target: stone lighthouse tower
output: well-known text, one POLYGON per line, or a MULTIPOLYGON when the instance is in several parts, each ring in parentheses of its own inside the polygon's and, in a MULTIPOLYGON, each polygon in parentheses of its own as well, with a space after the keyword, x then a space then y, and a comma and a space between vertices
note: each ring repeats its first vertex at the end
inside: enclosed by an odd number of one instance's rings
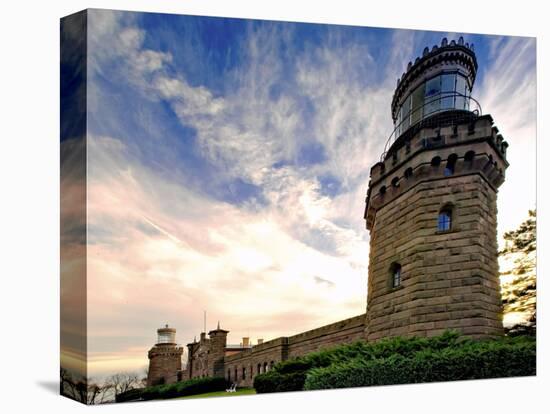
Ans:
POLYGON ((178 382, 178 373, 181 371, 182 363, 181 359, 183 351, 182 347, 177 346, 175 337, 176 333, 176 329, 166 326, 157 330, 158 337, 157 342, 148 352, 149 366, 147 381, 147 386, 162 384, 168 384, 178 382))
POLYGON ((504 180, 507 144, 501 136, 490 115, 482 115, 480 106, 471 94, 478 66, 473 48, 460 37, 458 41, 443 39, 440 45, 424 49, 422 56, 408 63, 407 70, 398 81, 391 106, 395 130, 389 139, 379 162, 372 166, 364 217, 371 237, 369 264, 366 333, 367 341, 389 336, 432 336, 449 329, 455 329, 466 335, 477 338, 497 336, 503 333, 496 241, 497 191, 504 180))

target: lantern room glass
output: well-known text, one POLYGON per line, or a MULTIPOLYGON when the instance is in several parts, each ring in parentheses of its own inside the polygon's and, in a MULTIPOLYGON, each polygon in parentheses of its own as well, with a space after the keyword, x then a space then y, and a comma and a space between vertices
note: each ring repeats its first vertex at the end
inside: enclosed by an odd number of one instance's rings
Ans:
POLYGON ((396 128, 395 132, 398 137, 411 126, 425 118, 442 111, 449 110, 469 110, 469 100, 470 92, 466 77, 459 73, 443 73, 427 80, 415 88, 407 97, 398 111, 395 123, 396 128))
POLYGON ((158 342, 159 344, 168 343, 174 343, 175 341, 175 334, 170 332, 160 332, 162 333, 158 333, 158 342))

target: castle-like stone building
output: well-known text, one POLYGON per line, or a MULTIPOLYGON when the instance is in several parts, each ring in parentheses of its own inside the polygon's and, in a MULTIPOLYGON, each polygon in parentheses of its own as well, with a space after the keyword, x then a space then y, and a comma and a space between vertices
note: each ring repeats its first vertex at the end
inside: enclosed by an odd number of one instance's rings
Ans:
POLYGON ((360 340, 371 341, 394 336, 433 336, 452 328, 473 339, 503 335, 501 300, 498 274, 496 208, 497 190, 504 181, 507 145, 489 115, 482 115, 480 106, 471 95, 478 67, 474 49, 460 37, 457 41, 443 41, 431 49, 425 48, 421 57, 408 64, 406 72, 398 80, 391 107, 395 130, 388 140, 380 160, 371 169, 364 215, 370 236, 367 313, 289 337, 281 337, 251 346, 247 337, 239 347, 227 346, 227 331, 219 327, 189 344, 186 368, 181 370, 182 348, 176 346, 175 337, 167 338, 166 328, 159 330, 159 341, 149 352, 150 365, 148 384, 167 383, 204 376, 223 376, 240 386, 251 386, 256 375, 268 371, 275 363, 324 348, 360 340))

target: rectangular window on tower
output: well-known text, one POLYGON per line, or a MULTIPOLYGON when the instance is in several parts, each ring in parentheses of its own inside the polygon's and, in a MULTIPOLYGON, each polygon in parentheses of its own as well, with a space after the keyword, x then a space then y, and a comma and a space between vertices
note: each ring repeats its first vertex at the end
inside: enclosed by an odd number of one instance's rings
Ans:
POLYGON ((425 91, 425 101, 424 114, 428 115, 439 111, 440 107, 441 77, 437 76, 427 81, 425 91))
POLYGON ((449 231, 451 228, 452 217, 452 213, 449 209, 445 209, 440 212, 438 219, 438 231, 442 232, 445 231, 449 231))
POLYGON ((409 96, 404 102, 402 107, 401 108, 401 121, 402 121, 400 130, 401 134, 403 132, 409 127, 410 123, 410 111, 411 97, 409 96))
POLYGON ((456 75, 454 74, 445 74, 441 76, 441 94, 442 92, 441 107, 443 109, 450 109, 454 107, 454 98, 456 75))
POLYGON ((464 96, 466 95, 466 80, 463 76, 459 75, 457 76, 456 89, 457 94, 456 101, 456 106, 455 104, 456 109, 462 110, 465 109, 465 104, 466 100, 464 96))
POLYGON ((413 124, 421 120, 423 113, 424 98, 425 90, 425 84, 423 83, 413 91, 412 95, 411 124, 413 124))
POLYGON ((391 288, 397 288, 401 286, 401 265, 395 262, 391 264, 390 269, 390 284, 391 288))

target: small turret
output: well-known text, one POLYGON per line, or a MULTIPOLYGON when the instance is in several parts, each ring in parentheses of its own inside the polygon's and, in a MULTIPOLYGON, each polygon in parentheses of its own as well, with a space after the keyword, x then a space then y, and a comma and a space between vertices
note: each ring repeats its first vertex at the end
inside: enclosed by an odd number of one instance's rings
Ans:
POLYGON ((407 131, 424 120, 447 111, 470 111, 471 93, 475 79, 478 65, 473 48, 460 37, 458 43, 453 40, 450 45, 444 37, 440 46, 434 45, 431 50, 427 47, 424 48, 421 56, 416 58, 413 65, 409 60, 406 71, 399 79, 392 101, 391 108, 395 129, 383 154, 390 152, 389 147, 402 135, 407 131))
POLYGON ((178 374, 182 368, 181 358, 183 351, 182 347, 177 346, 176 341, 176 329, 170 327, 167 323, 164 327, 157 330, 157 340, 155 345, 148 351, 149 367, 147 381, 148 386, 173 383, 178 381, 178 374))

